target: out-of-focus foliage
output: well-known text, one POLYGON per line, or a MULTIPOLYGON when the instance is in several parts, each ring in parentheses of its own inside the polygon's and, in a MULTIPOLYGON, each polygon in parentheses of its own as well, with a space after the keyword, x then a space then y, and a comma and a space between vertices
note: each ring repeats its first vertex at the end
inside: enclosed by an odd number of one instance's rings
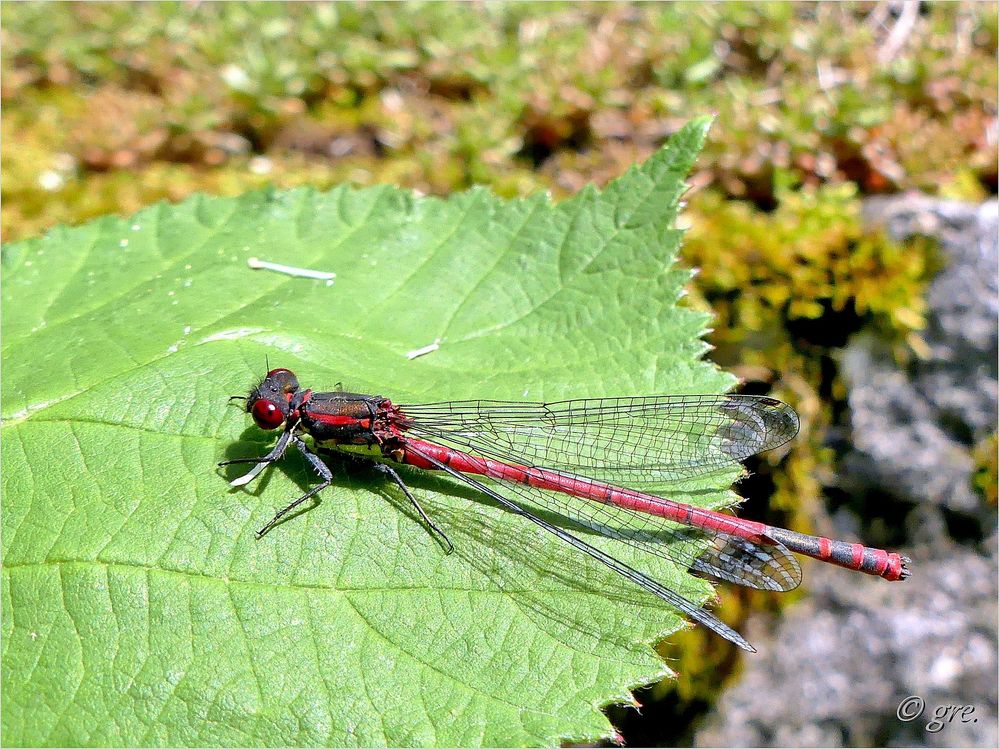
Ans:
POLYGON ((996 505, 999 500, 999 462, 999 436, 995 432, 976 446, 974 454, 977 468, 975 476, 975 484, 989 503, 996 505))
POLYGON ((548 4, 11 3, 3 13, 4 231, 11 239, 59 222, 132 209, 161 197, 175 199, 199 188, 232 193, 268 180, 280 185, 396 182, 438 194, 485 182, 507 196, 549 187, 564 195, 594 177, 602 183, 652 151, 681 122, 706 111, 717 112, 719 124, 701 162, 702 174, 726 194, 766 205, 774 200, 773 174, 785 169, 804 184, 853 179, 864 192, 915 188, 969 198, 996 190, 996 12, 993 4, 924 4, 915 15, 894 4, 789 3, 548 4), (164 168, 172 162, 200 168, 190 179, 164 168), (113 180, 125 168, 150 179, 113 180))

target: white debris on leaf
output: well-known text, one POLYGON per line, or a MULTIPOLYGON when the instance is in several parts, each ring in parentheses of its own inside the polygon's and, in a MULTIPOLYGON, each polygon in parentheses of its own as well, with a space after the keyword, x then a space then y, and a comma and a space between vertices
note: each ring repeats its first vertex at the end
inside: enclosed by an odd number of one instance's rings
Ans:
POLYGON ((265 261, 255 257, 251 257, 247 259, 247 264, 250 268, 268 270, 296 277, 310 278, 320 280, 331 281, 336 278, 336 273, 332 272, 301 268, 265 261))
POLYGON ((411 360, 423 356, 439 349, 440 347, 440 337, 432 343, 421 348, 415 349, 406 353, 407 358, 411 360))

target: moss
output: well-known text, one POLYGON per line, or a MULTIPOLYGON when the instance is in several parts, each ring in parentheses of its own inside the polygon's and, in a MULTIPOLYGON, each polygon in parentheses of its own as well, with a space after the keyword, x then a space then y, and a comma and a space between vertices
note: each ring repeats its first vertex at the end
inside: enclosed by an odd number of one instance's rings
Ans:
MULTIPOLYGON (((774 210, 764 213, 747 202, 729 200, 716 188, 692 195, 688 216, 692 225, 685 240, 684 262, 700 269, 690 304, 712 310, 717 317, 709 341, 716 347, 711 358, 743 378, 752 391, 762 387, 796 406, 803 426, 798 438, 784 450, 763 456, 755 467, 758 483, 771 484, 772 494, 763 520, 804 532, 815 532, 808 519, 815 516, 823 500, 823 488, 834 474, 836 454, 824 444, 837 412, 845 407, 846 388, 835 370, 838 353, 852 331, 871 328, 895 343, 898 358, 911 357, 925 320, 924 290, 938 268, 934 244, 919 238, 900 245, 862 225, 858 189, 850 182, 798 189, 784 176, 778 175, 774 210), (781 461, 781 470, 771 475, 769 465, 781 461)), ((676 657, 680 676, 674 687, 664 682, 659 691, 676 690, 677 697, 687 704, 710 699, 730 676, 731 648, 694 629, 672 639, 663 654, 676 657)), ((799 593, 780 595, 720 586, 718 610, 728 622, 740 622, 750 611, 777 610, 791 603, 799 593)), ((741 490, 752 496, 752 482, 741 490)))

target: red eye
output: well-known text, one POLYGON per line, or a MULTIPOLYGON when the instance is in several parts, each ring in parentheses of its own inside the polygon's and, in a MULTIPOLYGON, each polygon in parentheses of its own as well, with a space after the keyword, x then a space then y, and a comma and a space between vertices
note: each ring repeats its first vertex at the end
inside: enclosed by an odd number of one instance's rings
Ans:
POLYGON ((281 373, 286 373, 290 375, 294 375, 291 371, 285 368, 278 368, 270 370, 265 377, 270 378, 276 374, 281 373))
POLYGON ((251 414, 255 422, 261 429, 270 430, 279 427, 284 420, 284 416, 281 411, 273 402, 263 399, 259 399, 252 405, 251 414))

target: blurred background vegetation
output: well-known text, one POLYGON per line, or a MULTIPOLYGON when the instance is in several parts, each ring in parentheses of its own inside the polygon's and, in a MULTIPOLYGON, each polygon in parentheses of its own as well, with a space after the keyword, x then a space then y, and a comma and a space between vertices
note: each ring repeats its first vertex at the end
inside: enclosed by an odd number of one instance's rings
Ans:
MULTIPOLYGON (((128 214, 157 200, 177 201, 196 191, 233 195, 260 186, 392 183, 441 196, 481 183, 508 197, 549 190, 558 200, 590 181, 603 184, 655 150, 687 119, 709 112, 718 116, 692 181, 683 263, 700 269, 689 302, 716 313, 712 358, 744 379, 746 392, 773 392, 799 408, 804 430, 776 473, 762 460, 740 490, 753 496, 749 515, 806 531, 834 471, 836 454, 826 435, 846 407, 837 354, 851 334, 865 328, 892 342, 899 361, 923 355, 924 289, 941 262, 929 241, 898 245, 860 222, 864 195, 917 190, 939 197, 978 201, 997 194, 997 8, 995 3, 421 3, 37 3, 5 3, 2 8, 2 231, 5 242, 108 213, 128 214)), ((729 645, 696 629, 676 638, 668 652, 682 678, 641 696, 674 701, 674 711, 696 717, 738 665, 729 645)), ((723 588, 719 613, 736 625, 748 610, 787 604, 785 598, 723 588)), ((980 447, 980 487, 995 502, 995 436, 980 447)), ((685 732, 683 720, 666 730, 685 732)))

